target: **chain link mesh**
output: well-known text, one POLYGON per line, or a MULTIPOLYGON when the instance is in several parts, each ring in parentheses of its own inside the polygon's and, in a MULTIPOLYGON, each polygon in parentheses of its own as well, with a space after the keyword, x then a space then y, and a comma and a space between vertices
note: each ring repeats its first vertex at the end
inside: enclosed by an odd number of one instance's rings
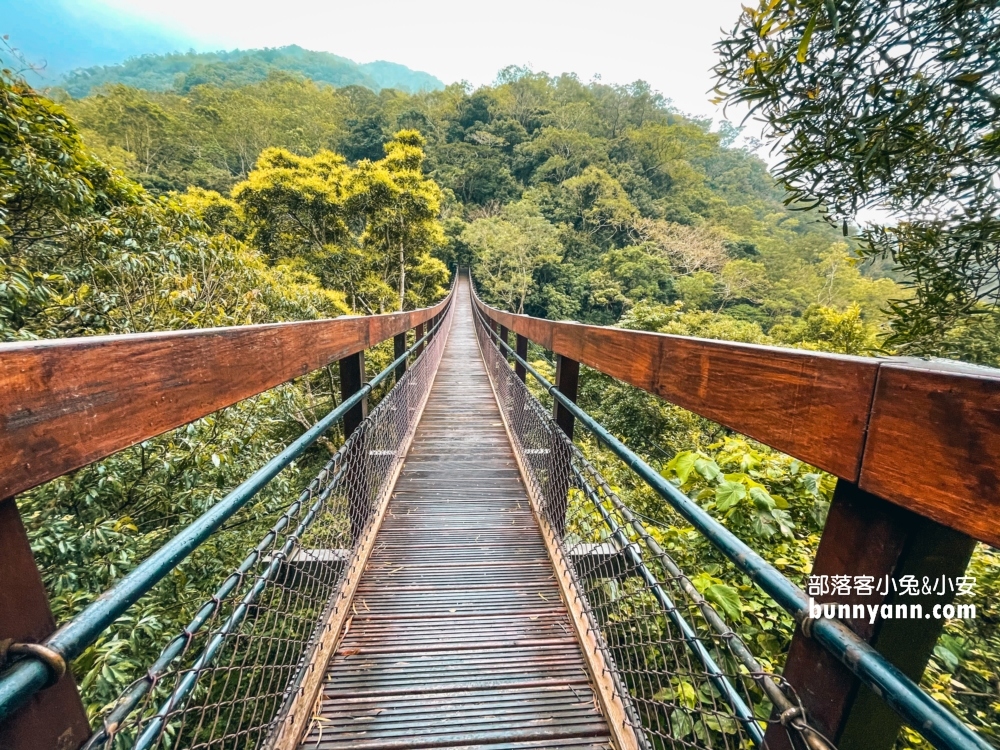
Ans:
POLYGON ((542 522, 551 526, 571 571, 576 596, 586 613, 641 748, 739 748, 776 746, 763 740, 769 723, 784 725, 780 746, 798 748, 833 748, 831 744, 808 725, 791 685, 763 668, 751 650, 657 541, 669 538, 672 530, 638 518, 520 380, 486 328, 487 323, 477 314, 477 334, 489 374, 518 455, 528 475, 529 493, 542 522))
POLYGON ((348 573, 368 539, 377 532, 376 518, 389 499, 393 477, 400 466, 440 361, 453 314, 450 307, 439 329, 413 364, 219 588, 182 633, 174 637, 145 675, 124 691, 85 746, 86 750, 137 748, 246 749, 267 746, 318 647, 320 633, 339 607, 350 606, 343 595, 348 573))

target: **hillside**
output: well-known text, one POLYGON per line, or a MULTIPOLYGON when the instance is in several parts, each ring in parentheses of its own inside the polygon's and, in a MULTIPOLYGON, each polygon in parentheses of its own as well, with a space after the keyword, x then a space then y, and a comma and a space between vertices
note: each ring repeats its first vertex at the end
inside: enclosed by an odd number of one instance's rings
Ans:
POLYGON ((243 86, 265 80, 272 72, 283 71, 297 73, 316 82, 340 87, 359 85, 375 91, 390 88, 412 93, 442 89, 445 83, 428 73, 412 70, 402 65, 384 61, 361 64, 327 52, 311 51, 293 45, 279 48, 201 53, 191 52, 133 57, 120 64, 79 68, 68 73, 57 83, 76 98, 84 97, 102 85, 117 84, 154 91, 178 90, 184 92, 197 85, 209 83, 220 86, 243 86))

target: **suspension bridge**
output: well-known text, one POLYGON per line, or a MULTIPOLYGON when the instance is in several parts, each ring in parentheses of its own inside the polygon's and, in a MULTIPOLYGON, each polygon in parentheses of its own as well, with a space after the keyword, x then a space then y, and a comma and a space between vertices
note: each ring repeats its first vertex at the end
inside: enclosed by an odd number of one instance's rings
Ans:
POLYGON ((850 606, 818 618, 806 593, 576 404, 581 364, 655 395, 838 477, 837 486, 812 571, 827 575, 962 577, 976 542, 1000 542, 1000 375, 984 368, 897 359, 856 358, 547 321, 503 312, 479 301, 465 272, 444 301, 426 310, 324 321, 1 345, 0 354, 0 593, 0 746, 5 750, 44 748, 490 749, 828 748, 889 750, 904 723, 940 749, 992 747, 917 685, 943 624, 939 618, 860 618, 850 604, 953 606, 954 594, 816 596, 850 606), (340 404, 69 621, 56 624, 17 509, 17 494, 334 362, 340 366, 340 404), (86 649, 338 423, 346 439, 309 484, 288 502, 179 632, 165 637, 158 657, 140 668, 117 699, 88 718, 71 666, 86 649), (694 584, 706 569, 738 587, 754 587, 771 601, 770 609, 735 617, 694 584), (662 501, 664 521, 639 514, 619 487, 622 478, 662 501), (691 571, 677 560, 677 528, 702 540, 706 552, 691 571), (394 361, 368 378, 364 351, 392 339, 394 361), (531 364, 529 341, 555 355, 554 383, 531 364), (778 662, 760 646, 764 634, 789 633, 788 651, 778 662), (616 468, 611 482, 581 448, 581 434, 616 468), (932 457, 934 470, 913 471, 915 461, 932 457), (369 409, 376 387, 385 395, 369 409))

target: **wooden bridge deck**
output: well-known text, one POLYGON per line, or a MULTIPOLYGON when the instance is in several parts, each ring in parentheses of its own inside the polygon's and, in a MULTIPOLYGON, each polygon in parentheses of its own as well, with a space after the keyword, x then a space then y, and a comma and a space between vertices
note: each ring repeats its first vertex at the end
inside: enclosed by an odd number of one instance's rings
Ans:
POLYGON ((611 748, 608 727, 599 711, 588 675, 523 485, 476 343, 467 282, 458 288, 455 315, 439 372, 355 598, 350 629, 328 668, 314 720, 300 747, 306 750, 417 748, 558 748, 565 750, 611 748))

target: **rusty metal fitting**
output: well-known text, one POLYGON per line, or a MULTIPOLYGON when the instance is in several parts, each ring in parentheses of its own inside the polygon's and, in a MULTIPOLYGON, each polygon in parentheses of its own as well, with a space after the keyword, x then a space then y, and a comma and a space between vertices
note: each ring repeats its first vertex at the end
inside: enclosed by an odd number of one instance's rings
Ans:
POLYGON ((49 679, 45 687, 49 687, 57 683, 65 674, 67 670, 66 660, 56 651, 42 644, 20 643, 10 643, 5 651, 7 655, 19 655, 32 657, 42 662, 47 668, 49 675, 49 679))
POLYGON ((798 719, 804 719, 805 712, 801 706, 793 706, 780 713, 779 720, 782 726, 788 727, 793 722, 798 719))

